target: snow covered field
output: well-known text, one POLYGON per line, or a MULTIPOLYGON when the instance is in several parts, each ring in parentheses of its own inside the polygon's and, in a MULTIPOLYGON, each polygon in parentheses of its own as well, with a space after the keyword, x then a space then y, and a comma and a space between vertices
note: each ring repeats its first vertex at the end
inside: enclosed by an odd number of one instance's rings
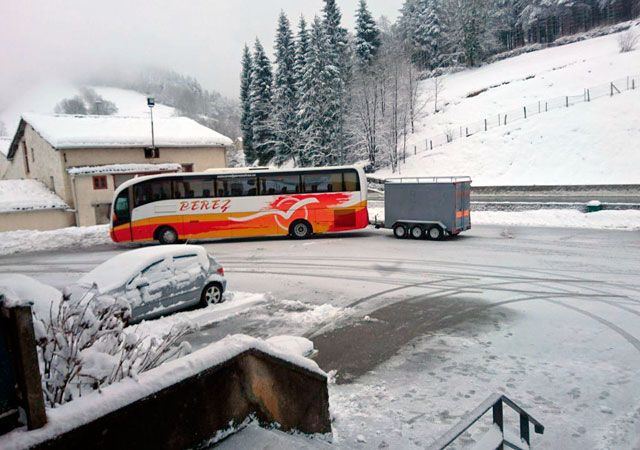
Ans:
MULTIPOLYGON (((244 292, 222 304, 141 324, 159 330, 183 319, 200 323, 200 331, 188 338, 195 350, 231 334, 241 333, 264 338, 285 334, 311 337, 318 352, 315 359, 324 371, 336 370, 330 392, 335 445, 340 448, 424 448, 492 392, 503 392, 519 402, 547 427, 544 436, 533 435, 536 449, 636 448, 640 437, 640 383, 636 375, 640 368, 640 337, 636 324, 640 314, 639 239, 636 232, 515 227, 506 235, 503 227, 475 227, 458 239, 442 242, 396 240, 385 230, 319 237, 304 242, 277 238, 222 241, 205 245, 225 267, 230 290, 244 292)), ((0 273, 25 273, 59 288, 123 249, 111 245, 80 251, 69 248, 51 252, 5 256, 0 261, 0 273)), ((293 439, 292 447, 326 448, 326 441, 293 439)), ((225 444, 243 447, 243 433, 225 444)), ((506 414, 507 423, 515 428, 518 418, 506 414)), ((254 440, 259 430, 254 430, 245 437, 254 440)), ((460 444, 470 443, 468 436, 460 444)))
MULTIPOLYGON (((425 141, 447 132, 458 134, 460 126, 487 119, 492 123, 509 111, 522 112, 522 106, 565 95, 583 95, 585 88, 602 84, 605 91, 609 82, 616 79, 640 75, 639 50, 622 54, 618 52, 617 34, 529 53, 488 65, 442 77, 443 88, 438 105, 444 106, 444 111, 433 115, 432 80, 423 82, 422 101, 425 105, 424 116, 417 125, 417 132, 408 141, 409 158, 400 167, 400 175, 470 175, 476 185, 591 184, 640 183, 640 157, 633 144, 640 138, 640 111, 637 107, 640 90, 626 91, 612 98, 606 97, 537 115, 426 151, 425 141), (468 94, 488 89, 476 96, 467 98, 468 94), (414 145, 419 153, 413 157, 414 145)), ((399 176, 385 169, 378 172, 378 176, 399 176)))

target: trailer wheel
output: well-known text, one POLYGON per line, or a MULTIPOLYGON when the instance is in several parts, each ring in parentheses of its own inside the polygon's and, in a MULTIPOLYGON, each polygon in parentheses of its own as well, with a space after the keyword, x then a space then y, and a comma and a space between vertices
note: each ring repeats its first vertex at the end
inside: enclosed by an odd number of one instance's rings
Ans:
POLYGON ((444 233, 441 227, 437 225, 435 225, 428 229, 427 234, 427 238, 430 240, 440 240, 444 237, 444 233))
POLYGON ((405 238, 407 234, 407 230, 404 224, 398 224, 394 226, 393 231, 395 237, 399 239, 401 239, 405 238))
POLYGON ((418 225, 413 225, 410 230, 410 234, 413 239, 422 239, 424 235, 424 231, 422 227, 418 225))

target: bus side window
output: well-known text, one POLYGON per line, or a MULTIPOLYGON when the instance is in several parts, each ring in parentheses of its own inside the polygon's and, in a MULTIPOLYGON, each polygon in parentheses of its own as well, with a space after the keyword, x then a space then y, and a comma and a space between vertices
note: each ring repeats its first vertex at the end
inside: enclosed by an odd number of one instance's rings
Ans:
POLYGON ((303 174, 304 193, 316 193, 339 192, 343 191, 342 172, 325 172, 303 174))
POLYGON ((359 180, 358 173, 352 170, 348 170, 343 173, 344 179, 344 190, 350 192, 359 191, 359 180))
POLYGON ((292 194, 300 192, 300 177, 297 175, 287 175, 269 174, 269 175, 260 175, 260 195, 271 195, 292 194))
MULTIPOLYGON (((253 196, 257 195, 257 177, 234 177, 224 180, 225 187, 224 192, 224 196, 230 197, 253 196)), ((219 183, 221 180, 218 180, 219 183)))

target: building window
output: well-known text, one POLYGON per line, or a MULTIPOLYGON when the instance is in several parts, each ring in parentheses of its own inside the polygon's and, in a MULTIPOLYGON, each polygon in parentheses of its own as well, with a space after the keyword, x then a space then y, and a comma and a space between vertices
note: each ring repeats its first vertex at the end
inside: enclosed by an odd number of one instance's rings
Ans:
POLYGON ((148 147, 144 149, 145 158, 149 159, 158 158, 160 157, 160 155, 159 148, 155 147, 148 147))
POLYGON ((93 184, 94 190, 103 190, 108 188, 107 183, 107 177, 105 176, 93 176, 93 184))
POLYGON ((23 142, 23 149, 25 168, 25 173, 29 175, 30 171, 28 155, 27 147, 25 142, 23 142))
POLYGON ((186 164, 182 164, 182 168, 183 172, 193 172, 194 168, 194 164, 192 163, 188 163, 186 164))

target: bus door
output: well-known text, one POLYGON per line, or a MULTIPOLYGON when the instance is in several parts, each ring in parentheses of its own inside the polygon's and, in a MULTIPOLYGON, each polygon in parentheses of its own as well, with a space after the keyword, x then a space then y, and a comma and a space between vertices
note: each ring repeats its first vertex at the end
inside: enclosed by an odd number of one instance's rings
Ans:
POLYGON ((131 188, 126 188, 119 193, 114 202, 113 210, 112 225, 113 240, 117 242, 130 241, 132 240, 131 218, 131 206, 132 204, 130 194, 131 188))

